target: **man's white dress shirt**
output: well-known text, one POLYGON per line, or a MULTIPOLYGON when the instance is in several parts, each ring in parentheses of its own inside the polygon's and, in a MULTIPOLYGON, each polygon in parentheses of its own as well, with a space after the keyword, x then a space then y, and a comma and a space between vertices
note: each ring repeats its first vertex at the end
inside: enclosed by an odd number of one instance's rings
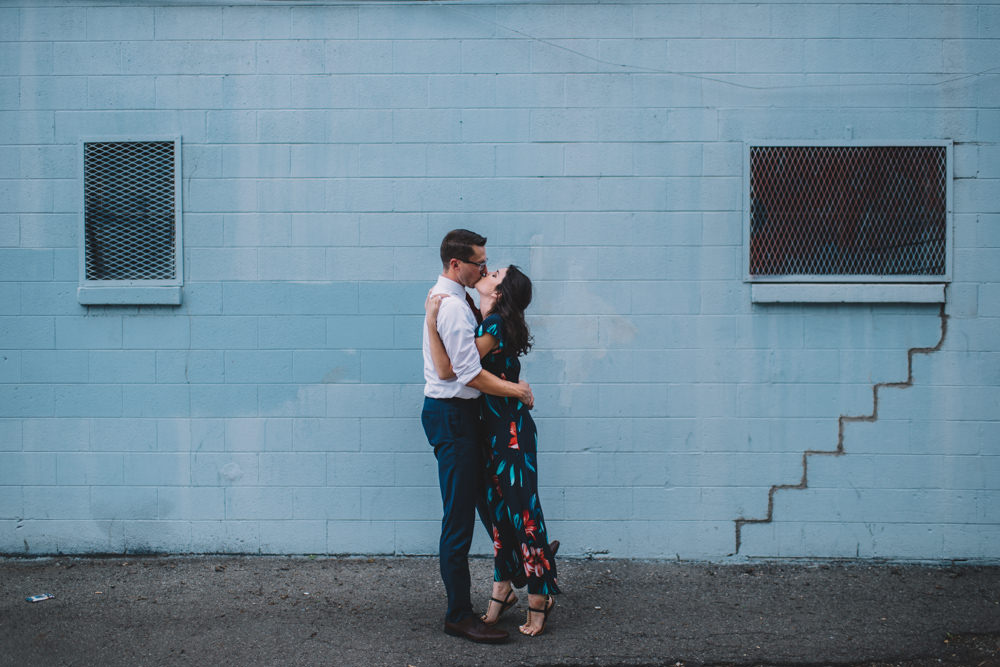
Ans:
POLYGON ((440 275, 431 294, 449 294, 442 300, 437 319, 437 329, 450 359, 456 377, 448 380, 440 380, 431 356, 426 324, 422 319, 425 396, 433 398, 477 398, 481 392, 465 385, 482 371, 480 359, 475 343, 476 319, 466 300, 466 289, 458 283, 440 275))

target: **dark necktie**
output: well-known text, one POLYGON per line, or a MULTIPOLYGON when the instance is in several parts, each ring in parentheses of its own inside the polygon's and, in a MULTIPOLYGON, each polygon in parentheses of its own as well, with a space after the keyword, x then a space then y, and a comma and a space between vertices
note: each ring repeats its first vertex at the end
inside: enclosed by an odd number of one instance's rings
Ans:
POLYGON ((483 318, 481 312, 476 306, 471 296, 466 292, 466 300, 474 315, 476 320, 477 325, 482 323, 483 318))

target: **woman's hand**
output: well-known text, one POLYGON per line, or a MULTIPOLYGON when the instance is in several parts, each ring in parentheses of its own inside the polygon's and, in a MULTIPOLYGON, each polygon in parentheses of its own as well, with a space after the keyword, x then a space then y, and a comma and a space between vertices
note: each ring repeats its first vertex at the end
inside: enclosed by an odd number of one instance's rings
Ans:
POLYGON ((436 324, 436 320, 439 310, 441 301, 450 295, 444 294, 432 294, 432 290, 430 290, 425 301, 425 308, 426 318, 428 322, 436 324))

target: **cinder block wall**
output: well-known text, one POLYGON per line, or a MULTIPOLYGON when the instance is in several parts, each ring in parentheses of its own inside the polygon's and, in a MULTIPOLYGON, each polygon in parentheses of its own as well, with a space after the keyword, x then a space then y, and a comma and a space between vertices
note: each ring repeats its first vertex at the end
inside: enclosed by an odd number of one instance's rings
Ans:
POLYGON ((435 553, 441 506, 433 457, 420 428, 420 336, 423 296, 439 270, 435 249, 445 231, 462 225, 486 234, 491 264, 519 263, 536 282, 536 298, 529 312, 537 342, 524 367, 536 391, 543 506, 564 554, 719 560, 747 556, 995 560, 1000 552, 1000 77, 1000 7, 991 3, 397 3, 193 2, 124 4, 15 0, 0 7, 0 553, 96 552, 435 553), (909 379, 908 350, 938 345, 943 325, 937 305, 754 305, 742 277, 745 140, 954 140, 954 280, 948 289, 946 335, 938 352, 913 355, 912 387, 873 387, 909 379), (78 142, 81 137, 177 135, 183 140, 185 283, 180 307, 83 307, 76 300, 80 202, 78 142))

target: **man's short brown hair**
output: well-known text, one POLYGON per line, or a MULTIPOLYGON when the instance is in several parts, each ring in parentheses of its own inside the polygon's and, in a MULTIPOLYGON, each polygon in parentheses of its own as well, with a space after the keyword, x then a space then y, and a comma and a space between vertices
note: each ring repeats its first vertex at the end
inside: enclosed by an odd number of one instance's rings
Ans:
POLYGON ((442 241, 440 249, 440 255, 443 266, 447 266, 451 258, 467 261, 471 259, 474 253, 473 246, 486 246, 487 238, 469 230, 461 229, 456 229, 448 232, 442 241))

